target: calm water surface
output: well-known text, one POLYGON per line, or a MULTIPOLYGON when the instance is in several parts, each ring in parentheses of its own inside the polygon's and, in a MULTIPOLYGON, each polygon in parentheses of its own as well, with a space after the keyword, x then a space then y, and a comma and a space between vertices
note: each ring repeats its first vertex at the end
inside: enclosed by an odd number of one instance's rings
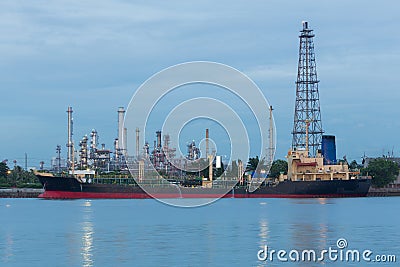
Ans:
POLYGON ((0 266, 281 266, 400 266, 400 197, 386 198, 308 199, 223 199, 205 207, 195 208, 180 208, 168 206, 155 200, 77 200, 57 201, 33 199, 0 199, 0 266), (282 263, 275 258, 273 262, 263 262, 257 259, 257 252, 266 245, 271 249, 288 251, 312 249, 318 251, 331 247, 337 249, 336 242, 339 238, 345 238, 347 242, 347 249, 370 250, 376 255, 396 255, 397 263, 335 262, 327 260, 320 262, 294 262, 282 263))

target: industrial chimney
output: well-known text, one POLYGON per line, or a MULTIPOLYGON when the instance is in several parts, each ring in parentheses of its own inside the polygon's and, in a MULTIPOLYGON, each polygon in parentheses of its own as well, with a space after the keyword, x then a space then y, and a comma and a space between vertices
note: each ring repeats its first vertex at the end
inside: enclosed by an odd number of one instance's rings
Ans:
POLYGON ((206 132, 206 158, 208 157, 209 153, 209 130, 207 127, 206 132))
POLYGON ((121 150, 119 151, 121 152, 125 151, 125 147, 127 145, 123 143, 123 131, 124 133, 123 124, 124 116, 125 112, 124 107, 119 107, 118 112, 118 143, 117 150, 121 150))
POLYGON ((157 148, 160 149, 161 149, 161 131, 157 131, 156 133, 157 137, 157 148))
POLYGON ((140 145, 139 136, 140 131, 139 128, 136 128, 136 158, 139 158, 139 149, 140 145))
POLYGON ((73 131, 73 121, 72 114, 73 112, 72 107, 68 107, 67 111, 68 117, 68 140, 66 145, 67 147, 67 164, 69 169, 72 165, 73 157, 73 143, 72 139, 73 131))

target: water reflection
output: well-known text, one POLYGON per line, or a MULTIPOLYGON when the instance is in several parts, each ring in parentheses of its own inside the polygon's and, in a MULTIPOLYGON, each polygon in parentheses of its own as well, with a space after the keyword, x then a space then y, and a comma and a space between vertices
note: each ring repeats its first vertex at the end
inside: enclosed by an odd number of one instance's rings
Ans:
MULTIPOLYGON (((262 217, 264 218, 260 218, 259 222, 258 237, 258 244, 260 248, 260 249, 264 249, 264 246, 268 245, 268 240, 270 236, 270 231, 267 218, 262 217)), ((265 262, 258 262, 257 267, 265 266, 265 262)), ((265 205, 268 203, 264 202, 261 202, 260 205, 265 205)))
POLYGON ((90 267, 94 265, 93 254, 93 241, 94 229, 92 219, 92 206, 90 201, 89 200, 84 202, 83 206, 85 207, 84 209, 82 227, 81 249, 82 261, 82 266, 86 267, 90 267))
POLYGON ((14 243, 13 236, 9 233, 7 233, 5 240, 4 258, 4 262, 7 262, 11 260, 11 259, 14 255, 13 250, 14 243))
POLYGON ((90 200, 86 200, 83 204, 82 206, 87 207, 91 207, 92 205, 90 200))
POLYGON ((259 224, 259 235, 258 233, 259 239, 259 244, 262 249, 264 245, 267 244, 269 232, 268 223, 269 222, 265 219, 260 219, 259 224))
MULTIPOLYGON (((312 222, 308 223, 302 222, 304 223, 294 223, 292 227, 292 235, 291 233, 292 240, 291 249, 294 249, 302 251, 305 250, 314 250, 318 252, 328 248, 329 246, 327 241, 328 227, 326 224, 322 223, 318 225, 314 225, 312 222)), ((324 262, 320 262, 319 264, 324 264, 324 262)))
POLYGON ((327 198, 318 198, 318 203, 322 205, 328 204, 327 198))
MULTIPOLYGON (((287 251, 294 250, 300 251, 307 250, 314 250, 318 253, 324 249, 326 249, 331 245, 329 240, 332 236, 332 231, 329 220, 329 215, 331 211, 331 204, 336 204, 332 200, 324 198, 318 199, 301 199, 289 200, 293 203, 289 206, 277 208, 263 202, 259 203, 261 207, 260 210, 260 217, 258 221, 258 235, 257 242, 261 250, 266 244, 269 249, 279 250, 282 249, 287 251)), ((313 262, 311 266, 318 266, 325 265, 327 262, 313 262)), ((266 262, 257 262, 257 266, 267 266, 266 262)))
POLYGON ((335 204, 336 199, 332 198, 314 198, 312 199, 291 199, 291 202, 295 204, 302 205, 306 204, 311 205, 315 205, 317 200, 318 204, 324 205, 329 204, 335 204))
MULTIPOLYGON (((291 245, 293 249, 301 250, 314 250, 318 252, 329 247, 328 241, 329 229, 328 223, 329 223, 328 209, 327 204, 333 204, 335 203, 325 198, 318 198, 320 199, 303 200, 303 202, 297 203, 298 207, 298 211, 294 213, 291 219, 291 226, 290 226, 292 243, 291 245), (309 205, 303 205, 305 204, 311 204, 309 205)), ((314 264, 318 265, 325 265, 324 261, 314 264)))

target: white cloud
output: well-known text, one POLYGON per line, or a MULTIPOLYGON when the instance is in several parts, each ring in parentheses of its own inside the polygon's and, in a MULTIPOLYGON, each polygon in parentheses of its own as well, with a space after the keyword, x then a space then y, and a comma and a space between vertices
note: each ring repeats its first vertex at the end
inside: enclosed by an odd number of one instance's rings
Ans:
POLYGON ((277 64, 273 65, 264 65, 256 66, 244 71, 250 78, 257 80, 267 81, 285 79, 294 79, 296 76, 296 69, 295 64, 291 65, 280 65, 277 64))

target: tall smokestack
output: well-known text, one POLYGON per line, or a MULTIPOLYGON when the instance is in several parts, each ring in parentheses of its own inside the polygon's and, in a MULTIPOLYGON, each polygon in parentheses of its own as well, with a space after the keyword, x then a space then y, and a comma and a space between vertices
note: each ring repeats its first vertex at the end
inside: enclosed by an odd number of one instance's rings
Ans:
POLYGON ((68 107, 67 111, 68 117, 68 140, 66 145, 67 147, 67 166, 70 167, 72 166, 73 156, 73 143, 72 139, 73 131, 73 121, 72 114, 73 112, 72 107, 68 107))
POLYGON ((208 157, 209 153, 209 130, 207 127, 206 132, 206 158, 208 157))
POLYGON ((161 131, 157 131, 156 133, 157 137, 157 148, 161 148, 161 131))
POLYGON ((125 146, 125 144, 123 144, 123 124, 124 114, 125 112, 124 107, 119 107, 118 112, 118 145, 118 149, 123 150, 124 150, 125 146))
POLYGON ((119 142, 118 138, 115 138, 114 143, 114 148, 115 160, 118 160, 119 158, 119 142))
POLYGON ((139 158, 139 152, 140 146, 139 135, 140 131, 139 128, 136 128, 136 158, 139 158))

